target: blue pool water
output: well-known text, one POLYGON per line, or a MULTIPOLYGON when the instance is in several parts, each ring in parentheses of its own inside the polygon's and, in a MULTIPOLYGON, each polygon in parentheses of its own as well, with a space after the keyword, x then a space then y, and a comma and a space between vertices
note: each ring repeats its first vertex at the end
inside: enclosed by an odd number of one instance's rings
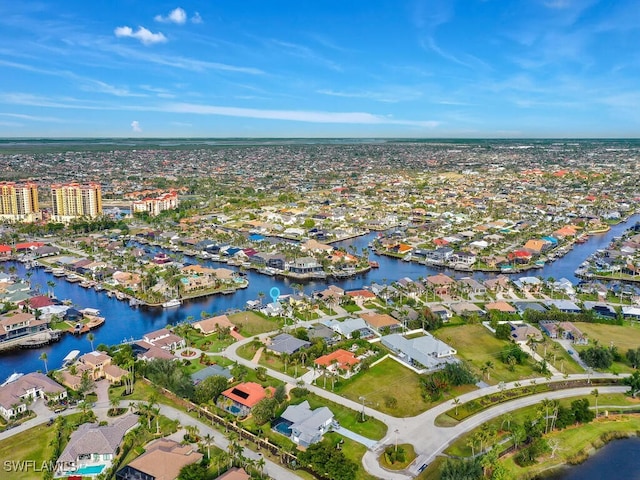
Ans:
POLYGON ((229 412, 235 415, 238 415, 240 412, 241 414, 241 408, 234 405, 232 405, 227 408, 227 409, 229 412))
POLYGON ((87 466, 79 468, 75 473, 75 474, 80 475, 95 475, 99 474, 104 470, 105 466, 106 465, 96 465, 94 466, 87 466))
POLYGON ((272 429, 281 434, 286 436, 290 436, 291 434, 290 424, 288 422, 284 421, 280 421, 272 426, 272 429))

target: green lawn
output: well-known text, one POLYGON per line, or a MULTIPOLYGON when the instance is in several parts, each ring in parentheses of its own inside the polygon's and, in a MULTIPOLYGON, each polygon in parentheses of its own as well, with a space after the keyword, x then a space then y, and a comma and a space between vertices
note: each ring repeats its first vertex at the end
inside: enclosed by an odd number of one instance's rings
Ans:
POLYGON ((584 369, 582 369, 567 351, 556 342, 545 336, 543 342, 537 344, 537 353, 542 357, 544 357, 546 348, 548 363, 556 368, 560 372, 568 374, 577 374, 584 373, 584 369))
POLYGON ((540 376, 532 368, 530 364, 516 365, 513 372, 509 370, 507 365, 500 361, 499 355, 504 346, 511 345, 508 341, 498 339, 487 329, 483 326, 478 324, 471 324, 452 327, 444 327, 434 332, 434 336, 455 348, 458 352, 457 356, 472 365, 479 377, 483 375, 479 368, 487 362, 491 362, 493 366, 484 378, 487 383, 495 384, 501 381, 510 382, 540 376))
POLYGON ((362 458, 366 451, 366 447, 352 440, 335 433, 331 432, 324 435, 328 440, 334 444, 336 444, 341 440, 343 441, 341 449, 346 457, 354 462, 358 465, 358 469, 356 473, 356 480, 376 480, 376 478, 365 471, 362 462, 362 458))
POLYGON ((228 316, 231 322, 235 324, 240 332, 244 337, 248 337, 276 330, 282 326, 282 320, 278 319, 271 319, 253 312, 246 311, 244 312, 239 312, 228 316))
MULTIPOLYGON (((405 462, 388 463, 388 458, 386 454, 386 448, 379 458, 379 461, 382 466, 390 470, 402 470, 409 466, 416 458, 416 454, 414 448, 412 444, 398 444, 397 447, 405 452, 405 462)), ((390 447, 395 450, 395 444, 390 447)))
MULTIPOLYGON (((40 425, 10 437, 0 442, 0 458, 4 461, 15 462, 28 460, 35 461, 35 465, 39 468, 44 461, 49 461, 53 451, 50 443, 53 439, 57 428, 53 426, 40 425)), ((42 478, 44 472, 31 469, 30 471, 14 472, 7 472, 2 477, 7 479, 36 480, 42 478)))
MULTIPOLYGON (((385 413, 400 417, 407 417, 414 416, 426 410, 429 404, 423 399, 419 375, 392 359, 387 359, 364 372, 358 374, 350 380, 342 380, 335 386, 335 392, 358 403, 361 397, 365 397, 368 406, 385 413), (395 405, 388 399, 395 399, 395 405)), ((319 386, 322 380, 317 380, 319 386)))
POLYGON ((344 427, 370 439, 375 440, 380 440, 386 435, 387 429, 386 425, 382 422, 372 417, 366 417, 366 422, 361 422, 361 412, 357 412, 339 404, 335 403, 311 393, 304 398, 293 400, 293 403, 300 403, 304 400, 308 401, 311 408, 313 409, 324 406, 328 407, 334 415, 334 418, 344 427))
POLYGON ((612 344, 617 347, 619 352, 624 355, 628 349, 632 348, 634 349, 640 347, 640 325, 637 323, 630 323, 623 326, 579 322, 575 322, 576 327, 588 336, 590 345, 592 345, 594 340, 598 341, 600 345, 608 346, 612 344))

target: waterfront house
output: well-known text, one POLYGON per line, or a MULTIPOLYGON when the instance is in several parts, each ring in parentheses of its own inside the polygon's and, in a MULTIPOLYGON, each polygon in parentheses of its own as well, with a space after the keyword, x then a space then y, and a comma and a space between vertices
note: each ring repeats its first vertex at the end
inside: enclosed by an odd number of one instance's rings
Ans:
POLYGON ((126 433, 138 425, 138 415, 130 414, 116 420, 110 425, 101 426, 95 423, 84 423, 76 431, 72 432, 69 441, 56 463, 56 476, 76 475, 93 478, 110 468, 118 453, 120 445, 126 433))
POLYGON ((104 367, 112 364, 112 358, 104 352, 96 351, 92 351, 78 358, 79 365, 77 366, 79 373, 86 370, 92 380, 97 380, 105 377, 104 367))
POLYGON ((67 397, 67 392, 65 388, 47 376, 39 372, 35 372, 20 376, 15 380, 0 387, 0 414, 5 420, 9 420, 19 414, 27 411, 27 406, 36 400, 42 398, 45 402, 60 400, 67 397))
POLYGON ((248 416, 251 412, 252 408, 263 399, 267 397, 268 392, 273 393, 273 387, 265 388, 254 382, 245 382, 230 388, 222 392, 217 402, 218 407, 240 418, 248 416))
POLYGON ((50 324, 49 320, 43 318, 37 319, 31 313, 21 312, 10 312, 0 317, 0 343, 11 340, 23 337, 48 330, 50 324))
POLYGON ((183 445, 173 440, 166 438, 159 438, 145 445, 145 452, 141 455, 133 460, 127 465, 116 472, 116 480, 173 480, 177 479, 182 468, 201 461, 204 455, 196 450, 193 445, 187 444, 183 445))
POLYGON ((426 280, 428 286, 433 290, 436 295, 440 296, 444 295, 448 295, 450 291, 455 284, 455 280, 454 280, 446 275, 439 273, 439 274, 428 276, 426 280))
POLYGON ((287 264, 288 270, 292 273, 303 275, 309 275, 317 273, 323 272, 323 268, 321 264, 317 262, 318 261, 311 257, 303 257, 295 259, 293 262, 287 264))
POLYGON ((333 414, 329 408, 325 407, 320 407, 312 410, 309 404, 306 400, 301 403, 296 405, 290 405, 274 423, 274 429, 280 433, 288 436, 296 444, 302 447, 307 447, 322 440, 322 436, 329 430, 333 422, 334 418, 333 414))
POLYGON ((223 474, 215 478, 215 480, 250 480, 250 475, 246 473, 246 472, 243 468, 233 467, 223 474))
POLYGON ((180 349, 185 348, 186 344, 185 340, 167 329, 163 328, 146 334, 142 337, 144 341, 156 347, 169 351, 174 351, 180 349))
POLYGON ((229 319, 226 315, 220 315, 213 317, 207 318, 193 323, 192 325, 195 329, 199 330, 202 334, 207 336, 217 332, 228 328, 230 331, 236 329, 236 327, 229 319))

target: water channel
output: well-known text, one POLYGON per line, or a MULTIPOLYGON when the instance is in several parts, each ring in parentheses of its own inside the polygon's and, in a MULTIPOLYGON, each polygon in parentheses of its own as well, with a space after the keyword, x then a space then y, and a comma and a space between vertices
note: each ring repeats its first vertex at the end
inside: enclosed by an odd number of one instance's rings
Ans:
MULTIPOLYGON (((106 319, 105 325, 94 331, 95 337, 94 344, 117 344, 125 340, 141 338, 144 333, 187 320, 189 316, 199 320, 202 311, 213 314, 235 309, 244 309, 247 301, 257 299, 259 292, 269 293, 270 289, 275 286, 279 288, 282 294, 293 293, 291 286, 294 282, 284 278, 267 276, 251 270, 245 272, 250 283, 248 288, 229 295, 218 295, 186 301, 181 307, 172 309, 150 308, 130 308, 127 302, 108 297, 106 293, 83 288, 38 269, 33 269, 31 280, 33 286, 40 285, 41 291, 46 292, 48 281, 55 281, 54 291, 57 298, 70 300, 80 308, 97 308, 106 319)), ((79 350, 81 354, 90 351, 91 346, 86 337, 67 334, 59 342, 41 349, 8 351, 0 354, 0 382, 14 372, 25 373, 45 368, 39 357, 44 351, 47 355, 49 368, 58 368, 67 354, 72 350, 79 350)), ((390 282, 406 277, 417 279, 442 271, 412 262, 405 262, 389 257, 371 254, 371 259, 378 262, 381 267, 349 279, 332 279, 313 281, 303 284, 306 294, 322 289, 329 283, 336 284, 345 289, 353 289, 372 284, 390 282)), ((530 275, 559 278, 565 277, 577 284, 573 271, 592 253, 607 246, 612 238, 619 235, 640 219, 640 215, 635 215, 626 222, 613 227, 609 232, 591 238, 586 244, 578 245, 561 259, 538 270, 533 270, 530 275)), ((334 245, 348 248, 352 245, 360 252, 379 234, 373 232, 367 235, 340 242, 334 245)), ((186 257, 187 261, 213 267, 228 267, 223 264, 186 257)), ((469 275, 469 273, 443 270, 447 274, 457 278, 469 275)), ((18 270, 17 275, 23 278, 26 273, 22 264, 14 263, 18 270)), ((487 278, 494 274, 474 273, 475 278, 487 278)), ((11 263, 4 265, 8 269, 11 263)))
POLYGON ((592 480, 611 479, 640 480, 640 456, 637 454, 640 449, 640 438, 634 437, 628 439, 616 440, 608 444, 601 449, 592 457, 583 463, 577 466, 565 468, 556 473, 544 478, 551 480, 592 480))

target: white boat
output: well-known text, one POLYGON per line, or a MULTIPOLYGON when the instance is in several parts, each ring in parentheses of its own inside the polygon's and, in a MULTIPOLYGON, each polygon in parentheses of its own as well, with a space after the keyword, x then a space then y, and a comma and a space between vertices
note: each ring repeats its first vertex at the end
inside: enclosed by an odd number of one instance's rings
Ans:
POLYGON ((168 301, 163 303, 162 306, 164 308, 170 308, 177 307, 181 305, 181 301, 178 299, 172 299, 168 301))
POLYGON ((63 366, 66 366, 73 362, 78 356, 80 352, 79 350, 73 350, 63 358, 63 366))
POLYGON ((79 311, 85 315, 94 316, 100 316, 100 312, 98 309, 92 308, 86 308, 82 310, 79 311))
POLYGON ((25 374, 19 373, 15 373, 15 372, 9 376, 5 381, 4 383, 0 384, 0 387, 4 387, 4 386, 17 380, 25 374))

